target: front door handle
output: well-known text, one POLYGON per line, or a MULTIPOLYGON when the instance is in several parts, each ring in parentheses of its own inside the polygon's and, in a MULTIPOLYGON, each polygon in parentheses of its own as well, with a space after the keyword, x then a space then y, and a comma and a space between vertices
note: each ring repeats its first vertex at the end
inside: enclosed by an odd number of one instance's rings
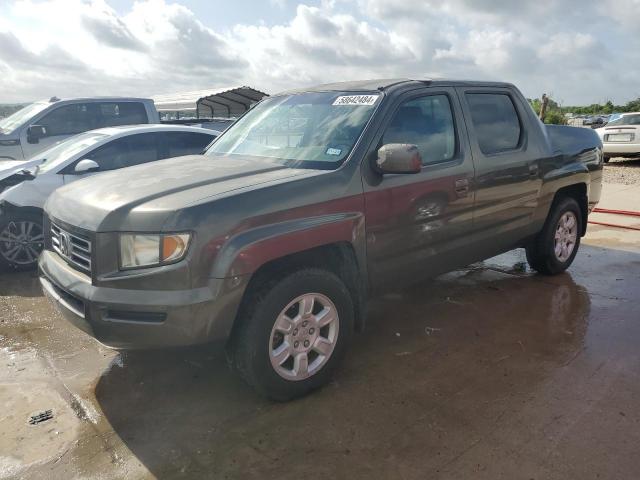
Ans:
POLYGON ((468 196, 469 190, 469 183, 468 179, 459 179, 455 181, 455 191, 458 197, 464 197, 468 196))
POLYGON ((529 165, 529 173, 530 177, 535 178, 539 177, 538 176, 539 170, 538 164, 534 163, 529 165))

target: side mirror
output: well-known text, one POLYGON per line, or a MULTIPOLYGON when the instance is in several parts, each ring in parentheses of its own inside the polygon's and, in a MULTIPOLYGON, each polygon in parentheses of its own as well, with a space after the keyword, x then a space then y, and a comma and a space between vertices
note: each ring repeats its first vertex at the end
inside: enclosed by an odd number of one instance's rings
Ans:
POLYGON ((387 144, 378 149, 378 157, 376 161, 376 165, 379 171, 384 174, 411 174, 420 173, 422 166, 422 159, 417 146, 412 144, 387 144))
POLYGON ((47 136, 46 127, 39 125, 30 125, 27 130, 27 142, 31 144, 37 144, 41 138, 47 136))
POLYGON ((78 162, 74 168, 74 172, 78 174, 96 171, 100 169, 98 163, 90 159, 83 159, 78 162))

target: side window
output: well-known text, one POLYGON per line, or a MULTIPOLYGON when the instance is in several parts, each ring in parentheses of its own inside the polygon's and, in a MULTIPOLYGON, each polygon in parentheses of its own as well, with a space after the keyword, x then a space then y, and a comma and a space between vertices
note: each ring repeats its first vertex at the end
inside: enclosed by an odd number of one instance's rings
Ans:
POLYGON ((65 135, 73 135, 97 128, 99 128, 99 117, 94 104, 89 103, 80 103, 61 106, 47 114, 36 123, 45 127, 48 136, 65 135))
POLYGON ((107 103, 99 103, 100 121, 102 127, 123 125, 144 124, 148 123, 147 115, 144 105, 138 102, 111 102, 107 103))
POLYGON ((100 166, 100 171, 104 171, 116 169, 124 167, 128 156, 129 151, 128 138, 124 137, 110 142, 85 155, 85 158, 93 160, 100 166))
POLYGON ((456 152, 456 137, 452 109, 447 95, 431 95, 408 101, 401 105, 383 135, 382 144, 397 143, 405 143, 417 145, 422 157, 423 165, 427 165, 451 160, 456 152))
POLYGON ((480 149, 486 155, 516 149, 520 143, 521 133, 521 126, 516 109, 509 95, 505 94, 471 93, 467 93, 466 98, 470 108, 471 118, 475 131, 480 149))
POLYGON ((215 138, 215 136, 198 133, 186 132, 172 132, 164 135, 167 142, 167 150, 165 158, 177 157, 179 156, 197 154, 201 154, 206 146, 215 138))
POLYGON ((112 170, 149 162, 154 161, 158 159, 156 134, 152 133, 132 135, 118 139, 100 147, 86 155, 85 157, 95 161, 100 167, 100 171, 112 170))
POLYGON ((129 144, 129 150, 124 167, 150 162, 158 160, 157 134, 153 133, 146 133, 142 134, 132 135, 126 137, 129 144))

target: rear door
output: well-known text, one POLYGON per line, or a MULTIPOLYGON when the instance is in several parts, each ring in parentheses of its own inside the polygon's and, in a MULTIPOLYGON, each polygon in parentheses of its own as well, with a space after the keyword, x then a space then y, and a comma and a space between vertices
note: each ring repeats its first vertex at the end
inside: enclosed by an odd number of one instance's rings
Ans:
POLYGON ((476 173, 476 201, 474 217, 475 247, 482 258, 515 246, 529 234, 537 205, 541 185, 540 166, 541 155, 538 138, 534 138, 529 108, 521 97, 508 88, 475 88, 457 87, 465 117, 476 173))
POLYGON ((145 106, 140 102, 126 102, 104 102, 96 103, 96 108, 98 109, 100 118, 100 127, 145 124, 149 123, 145 106))
POLYGON ((202 154, 206 146, 216 138, 215 135, 195 132, 188 132, 169 132, 161 134, 161 145, 160 158, 169 158, 187 155, 202 154))
POLYGON ((402 96, 384 119, 363 166, 366 216, 368 266, 372 285, 377 288, 411 282, 418 278, 432 276, 468 262, 474 198, 473 182, 474 170, 459 102, 452 88, 443 87, 413 91, 402 96), (406 143, 418 145, 424 163, 419 174, 378 175, 371 167, 381 146, 390 143, 406 143))

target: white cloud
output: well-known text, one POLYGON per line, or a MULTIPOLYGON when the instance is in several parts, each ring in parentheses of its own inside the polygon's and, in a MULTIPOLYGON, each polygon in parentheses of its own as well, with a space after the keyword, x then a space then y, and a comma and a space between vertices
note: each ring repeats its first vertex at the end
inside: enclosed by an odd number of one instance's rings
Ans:
POLYGON ((137 0, 129 10, 119 15, 106 0, 9 0, 0 6, 0 101, 20 101, 51 96, 126 94, 151 95, 164 92, 244 83, 269 92, 307 84, 364 78, 405 76, 419 78, 431 75, 504 80, 518 84, 529 97, 549 91, 567 103, 588 103, 610 98, 622 103, 640 94, 636 79, 640 75, 639 38, 636 31, 640 13, 640 0, 604 0, 590 5, 580 0, 542 0, 519 2, 508 0, 428 0, 412 2, 408 0, 322 0, 317 6, 297 5, 281 0, 272 0, 278 9, 290 13, 290 20, 270 26, 259 20, 228 26, 224 31, 214 30, 197 18, 186 6, 162 0, 137 0))

